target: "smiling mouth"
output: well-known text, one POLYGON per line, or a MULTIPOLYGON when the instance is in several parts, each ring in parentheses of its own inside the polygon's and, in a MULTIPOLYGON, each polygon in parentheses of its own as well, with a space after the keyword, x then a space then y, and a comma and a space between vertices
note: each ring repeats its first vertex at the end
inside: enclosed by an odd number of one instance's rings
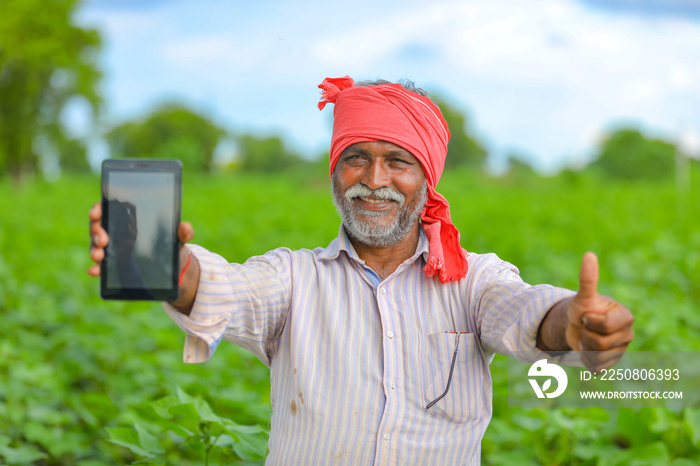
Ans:
POLYGON ((363 197, 360 197, 356 198, 368 203, 377 204, 392 202, 396 202, 396 201, 389 199, 378 199, 363 197))

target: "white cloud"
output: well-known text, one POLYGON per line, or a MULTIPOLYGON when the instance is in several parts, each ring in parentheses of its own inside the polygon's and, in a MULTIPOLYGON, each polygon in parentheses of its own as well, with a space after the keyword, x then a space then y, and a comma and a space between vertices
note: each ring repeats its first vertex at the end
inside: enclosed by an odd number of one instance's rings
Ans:
POLYGON ((304 150, 316 150, 329 139, 328 115, 316 111, 317 85, 324 77, 349 74, 357 79, 395 79, 407 77, 428 88, 436 88, 469 109, 479 134, 483 134, 495 151, 505 152, 513 148, 532 155, 544 169, 589 153, 602 131, 616 121, 627 120, 674 135, 680 121, 700 126, 700 23, 676 17, 659 18, 605 14, 570 0, 492 0, 372 3, 368 0, 332 7, 312 0, 241 7, 234 3, 209 0, 190 4, 177 3, 138 13, 121 13, 92 19, 103 23, 108 37, 109 89, 111 107, 122 113, 166 93, 183 95, 239 128, 275 128, 283 131, 304 150))

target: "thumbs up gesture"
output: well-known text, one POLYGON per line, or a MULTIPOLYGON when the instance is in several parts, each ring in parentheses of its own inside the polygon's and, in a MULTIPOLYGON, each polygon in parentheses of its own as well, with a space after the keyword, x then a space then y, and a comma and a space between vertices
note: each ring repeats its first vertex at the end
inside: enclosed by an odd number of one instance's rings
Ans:
POLYGON ((565 336, 566 342, 571 349, 584 352, 597 352, 583 354, 583 362, 590 369, 595 371, 612 366, 617 363, 633 338, 632 324, 633 320, 632 313, 625 307, 611 298, 598 294, 597 289, 599 274, 598 260, 595 254, 588 251, 583 257, 580 274, 580 287, 577 295, 569 300, 566 312, 568 319, 565 336))

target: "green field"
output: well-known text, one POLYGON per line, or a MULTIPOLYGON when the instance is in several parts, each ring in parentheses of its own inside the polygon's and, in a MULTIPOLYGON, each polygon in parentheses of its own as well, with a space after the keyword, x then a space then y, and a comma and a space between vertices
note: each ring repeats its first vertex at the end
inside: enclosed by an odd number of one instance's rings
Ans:
MULTIPOLYGON (((57 182, 31 181, 18 188, 6 182, 0 185, 0 380, 0 464, 127 464, 153 455, 152 464, 202 464, 206 448, 211 449, 212 464, 257 460, 265 434, 237 427, 222 418, 267 429, 270 411, 268 371, 256 358, 225 343, 211 361, 201 365, 182 364, 183 335, 158 304, 101 301, 98 280, 89 277, 87 212, 99 198, 99 178, 63 178, 57 182), (216 447, 206 442, 222 433, 216 447), (220 417, 207 414, 207 405, 220 417)), ((454 222, 461 231, 463 247, 475 252, 493 252, 518 266, 525 281, 576 288, 581 255, 589 249, 598 253, 601 265, 600 291, 626 304, 635 315, 635 339, 630 350, 700 350, 700 184, 681 196, 671 184, 611 184, 575 176, 505 182, 469 172, 448 172, 438 188, 450 202, 454 222)), ((698 464, 700 460, 700 410, 508 410, 505 358, 497 357, 492 366, 494 385, 494 419, 483 442, 484 464, 698 464)), ((333 209, 327 178, 250 176, 186 176, 184 183, 183 219, 194 223, 196 242, 236 262, 279 246, 295 248, 326 246, 337 234, 339 221, 333 209)))

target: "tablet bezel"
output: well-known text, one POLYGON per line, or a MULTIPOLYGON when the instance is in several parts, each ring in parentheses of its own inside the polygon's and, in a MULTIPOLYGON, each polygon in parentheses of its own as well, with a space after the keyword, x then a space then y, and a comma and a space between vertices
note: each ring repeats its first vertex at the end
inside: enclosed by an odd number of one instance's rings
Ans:
POLYGON ((106 186, 110 173, 119 172, 144 173, 169 173, 174 175, 173 191, 174 209, 173 224, 169 229, 174 238, 172 252, 174 266, 169 288, 126 288, 108 287, 108 260, 107 249, 101 263, 100 294, 102 299, 109 300, 140 301, 175 301, 179 296, 179 273, 180 263, 179 259, 180 243, 176 233, 181 217, 182 181, 182 164, 179 160, 129 159, 107 159, 102 162, 101 187, 102 217, 102 226, 109 235, 108 226, 109 212, 107 206, 106 186))

